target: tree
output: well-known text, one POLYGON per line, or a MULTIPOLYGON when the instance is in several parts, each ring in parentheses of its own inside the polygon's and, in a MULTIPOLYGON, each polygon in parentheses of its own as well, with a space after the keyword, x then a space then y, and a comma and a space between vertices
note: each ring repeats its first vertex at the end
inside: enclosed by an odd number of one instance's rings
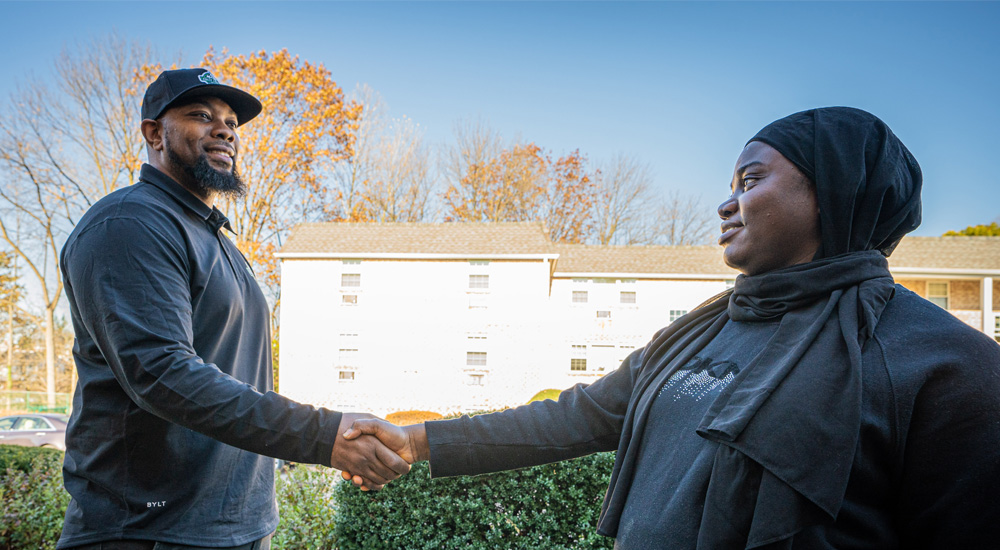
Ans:
POLYGON ((23 289, 19 283, 16 262, 17 256, 9 252, 0 252, 0 318, 4 318, 4 324, 6 328, 6 336, 3 342, 5 360, 5 387, 7 391, 12 390, 12 381, 14 342, 15 309, 23 294, 23 289))
MULTIPOLYGON (((36 366, 45 362, 47 350, 46 342, 47 330, 41 317, 32 315, 22 310, 15 310, 14 327, 14 347, 17 353, 13 355, 11 374, 12 381, 11 386, 21 391, 47 391, 48 387, 47 373, 40 371, 36 366)), ((74 338, 73 332, 67 319, 57 316, 54 320, 54 386, 56 392, 66 393, 72 391, 75 370, 72 349, 74 338)))
POLYGON ((413 222, 426 221, 434 216, 432 201, 435 194, 436 181, 430 162, 430 155, 418 127, 409 118, 391 119, 387 116, 387 110, 378 94, 366 86, 361 86, 355 94, 355 100, 363 106, 354 147, 355 154, 338 165, 333 177, 337 185, 339 207, 332 219, 355 222, 413 222))
POLYGON ((679 191, 671 191, 660 198, 654 203, 655 211, 652 222, 655 228, 650 244, 669 245, 691 245, 710 244, 712 235, 719 230, 719 221, 714 208, 703 206, 700 197, 683 193, 679 191))
POLYGON ((455 125, 454 130, 456 144, 447 150, 444 176, 447 181, 458 182, 466 175, 473 166, 482 165, 499 156, 505 148, 504 141, 501 135, 481 120, 475 121, 460 121, 455 125))
POLYGON ((249 189, 245 197, 220 201, 218 206, 229 218, 236 235, 236 242, 269 292, 272 306, 272 326, 276 329, 277 311, 280 301, 278 262, 274 255, 293 225, 302 221, 324 219, 334 216, 335 195, 326 180, 336 163, 352 157, 362 106, 345 98, 343 92, 322 64, 316 65, 303 61, 284 50, 269 54, 263 50, 247 55, 230 55, 226 49, 218 53, 209 48, 201 64, 225 83, 242 89, 256 96, 264 105, 264 111, 251 122, 239 128, 241 147, 238 168, 249 189))
POLYGON ((595 174, 595 181, 597 192, 594 204, 595 238, 597 244, 633 245, 651 243, 655 238, 656 228, 652 222, 655 210, 652 206, 653 198, 651 191, 652 180, 648 166, 622 153, 603 164, 595 174))
POLYGON ((943 234, 943 236, 1000 236, 1000 224, 993 222, 988 225, 984 224, 969 226, 962 230, 958 231, 949 231, 943 234))
POLYGON ((0 191, 0 235, 14 253, 23 260, 24 268, 38 280, 44 309, 46 382, 49 406, 55 405, 56 332, 54 312, 62 293, 58 254, 63 240, 86 208, 115 188, 135 182, 142 146, 135 115, 139 110, 139 92, 146 85, 136 68, 151 64, 153 54, 150 47, 112 35, 71 49, 65 48, 55 64, 54 80, 50 86, 35 82, 23 83, 0 115, 0 165, 7 183, 0 191), (22 230, 14 229, 19 222, 22 230))
POLYGON ((453 156, 465 170, 460 179, 448 186, 443 198, 446 210, 446 221, 543 221, 552 240, 560 242, 584 242, 594 228, 592 211, 595 189, 591 176, 586 170, 586 159, 577 151, 555 159, 535 144, 518 144, 492 157, 488 156, 494 141, 490 134, 481 135, 478 139, 468 140, 475 147, 463 150, 453 156))

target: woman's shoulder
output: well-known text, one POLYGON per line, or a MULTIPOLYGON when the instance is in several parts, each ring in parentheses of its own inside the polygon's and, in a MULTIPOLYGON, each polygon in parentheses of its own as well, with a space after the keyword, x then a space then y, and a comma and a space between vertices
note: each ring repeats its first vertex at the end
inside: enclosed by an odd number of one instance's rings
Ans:
POLYGON ((899 376, 916 376, 921 378, 952 373, 967 377, 977 375, 1000 379, 1000 345, 992 338, 963 322, 950 313, 898 284, 895 293, 887 304, 874 333, 874 340, 890 373, 899 376))

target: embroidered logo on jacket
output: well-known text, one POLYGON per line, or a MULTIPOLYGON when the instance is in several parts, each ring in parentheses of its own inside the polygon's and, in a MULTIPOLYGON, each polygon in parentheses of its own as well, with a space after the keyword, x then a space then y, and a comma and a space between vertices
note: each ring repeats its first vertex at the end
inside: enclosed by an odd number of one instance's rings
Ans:
POLYGON ((692 398, 697 402, 710 393, 724 389, 735 377, 740 371, 739 367, 733 361, 721 361, 713 362, 709 359, 696 356, 670 377, 660 390, 658 397, 670 392, 675 401, 684 398, 692 398))

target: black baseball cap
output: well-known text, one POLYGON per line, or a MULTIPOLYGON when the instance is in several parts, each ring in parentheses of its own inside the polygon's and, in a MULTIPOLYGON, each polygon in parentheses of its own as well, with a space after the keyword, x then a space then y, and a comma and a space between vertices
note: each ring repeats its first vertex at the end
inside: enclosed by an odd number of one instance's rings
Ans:
POLYGON ((165 70, 147 89, 144 96, 141 111, 142 119, 157 119, 168 109, 184 99, 201 96, 216 97, 226 102, 237 115, 238 125, 242 125, 257 116, 262 110, 262 105, 259 100, 250 94, 237 88, 222 84, 214 75, 204 68, 165 70))

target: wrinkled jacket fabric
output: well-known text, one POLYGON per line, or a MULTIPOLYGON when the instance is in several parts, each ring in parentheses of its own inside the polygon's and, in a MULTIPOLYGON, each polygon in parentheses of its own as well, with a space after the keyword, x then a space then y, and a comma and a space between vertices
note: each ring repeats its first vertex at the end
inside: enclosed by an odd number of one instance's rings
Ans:
MULTIPOLYGON (((1000 345, 903 287, 897 286, 861 356, 859 424, 843 497, 833 517, 796 493, 788 501, 772 503, 780 521, 807 515, 811 522, 801 530, 777 541, 729 543, 715 548, 873 549, 912 548, 993 548, 1000 537, 1000 525, 994 519, 1000 515, 1000 405, 1000 345)), ((558 401, 547 400, 492 414, 426 423, 431 455, 430 464, 433 477, 479 474, 563 460, 596 452, 618 450, 627 410, 650 348, 635 351, 618 369, 589 385, 577 385, 561 394, 558 401)), ((679 548, 668 541, 649 541, 649 548, 679 548)), ((602 517, 601 525, 614 525, 618 518, 614 511, 602 517)), ((728 524, 704 525, 722 537, 728 524)), ((752 509, 730 509, 732 516, 750 513, 752 509)), ((799 448, 813 444, 805 438, 795 443, 799 448)), ((817 418, 828 418, 828 411, 816 411, 817 418)), ((817 467, 819 480, 828 472, 817 467)), ((710 442, 727 453, 725 444, 710 442)), ((697 430, 691 424, 676 429, 697 430)), ((598 531, 613 536, 604 526, 598 531)))
POLYGON ((341 414, 296 403, 273 392, 268 306, 245 259, 227 236, 229 221, 164 174, 144 164, 137 184, 116 191, 96 203, 82 218, 63 247, 61 264, 76 337, 73 353, 79 374, 66 441, 64 480, 70 499, 59 548, 109 540, 142 539, 201 546, 233 546, 253 541, 273 532, 277 524, 272 457, 328 465, 341 414))

